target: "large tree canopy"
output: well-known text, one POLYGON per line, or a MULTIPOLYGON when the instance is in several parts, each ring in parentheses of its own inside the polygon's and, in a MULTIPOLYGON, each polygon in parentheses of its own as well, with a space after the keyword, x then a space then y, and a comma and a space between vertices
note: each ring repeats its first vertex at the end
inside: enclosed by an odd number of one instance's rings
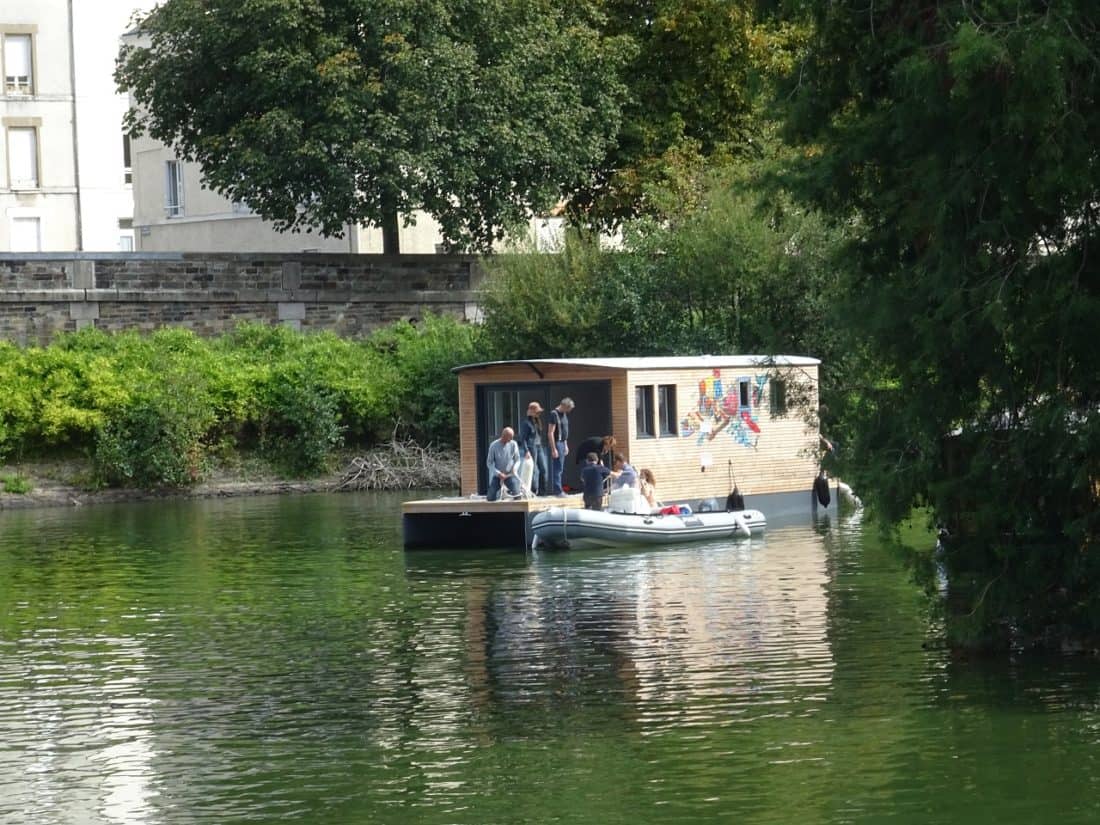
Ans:
POLYGON ((622 75, 629 93, 618 138, 592 177, 579 182, 569 204, 575 222, 607 228, 640 214, 654 214, 653 194, 677 187, 706 168, 740 157, 754 157, 760 153, 761 91, 773 76, 788 66, 794 48, 805 40, 806 25, 763 13, 764 3, 741 0, 597 0, 604 14, 601 26, 606 35, 627 38, 635 54, 622 75))
POLYGON ((206 185, 235 200, 242 201, 283 229, 312 229, 338 236, 353 222, 382 225, 392 252, 398 216, 422 209, 437 218, 447 239, 461 247, 483 249, 535 210, 551 206, 603 156, 618 130, 623 95, 619 69, 630 54, 627 39, 602 36, 584 4, 537 0, 167 0, 142 22, 143 44, 123 49, 115 81, 132 92, 137 105, 130 117, 131 128, 148 133, 201 165, 206 185))
POLYGON ((855 390, 851 434, 843 457, 865 493, 888 517, 903 517, 914 505, 927 504, 952 531, 944 560, 952 587, 954 629, 978 637, 1100 632, 1100 515, 1096 486, 1100 476, 1100 353, 1094 334, 1100 311, 1100 150, 1100 30, 1093 0, 977 0, 967 3, 891 0, 873 3, 815 0, 817 40, 792 80, 798 104, 792 124, 807 145, 798 188, 827 210, 850 221, 858 237, 847 260, 847 287, 840 307, 845 325, 881 359, 880 381, 855 390))

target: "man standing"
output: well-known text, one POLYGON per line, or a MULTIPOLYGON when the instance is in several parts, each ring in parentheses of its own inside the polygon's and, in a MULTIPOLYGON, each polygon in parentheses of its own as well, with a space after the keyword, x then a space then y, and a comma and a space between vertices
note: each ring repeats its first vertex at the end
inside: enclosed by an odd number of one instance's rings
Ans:
POLYGON ((501 485, 504 484, 510 494, 516 497, 520 492, 519 479, 515 476, 516 466, 520 460, 518 445, 514 440, 514 431, 508 427, 504 427, 499 438, 491 443, 488 451, 487 466, 489 474, 487 501, 495 501, 500 497, 501 485))
POLYGON ((549 414, 549 422, 547 431, 551 457, 551 467, 552 493, 560 498, 565 496, 562 484, 562 478, 565 459, 569 451, 568 447, 569 427, 568 415, 574 408, 575 404, 571 398, 565 396, 549 414))

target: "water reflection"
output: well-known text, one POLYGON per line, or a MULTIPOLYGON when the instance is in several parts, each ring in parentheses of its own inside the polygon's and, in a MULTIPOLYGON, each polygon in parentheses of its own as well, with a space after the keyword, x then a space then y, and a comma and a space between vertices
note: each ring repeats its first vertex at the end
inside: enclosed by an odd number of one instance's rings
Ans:
POLYGON ((618 725, 626 721, 643 732, 768 715, 810 713, 825 699, 834 667, 827 630, 828 578, 821 541, 804 530, 790 530, 747 542, 611 552, 537 553, 521 565, 515 556, 484 571, 478 564, 468 571, 454 556, 410 554, 408 575, 413 584, 431 588, 436 601, 433 619, 423 632, 434 637, 409 640, 439 667, 441 649, 460 659, 452 672, 463 674, 463 684, 450 690, 467 692, 473 707, 503 715, 537 707, 546 725, 557 725, 564 716, 598 709, 602 717, 618 725), (454 616, 448 612, 452 588, 454 616))
POLYGON ((890 549, 865 537, 857 520, 837 518, 778 527, 749 542, 607 552, 523 553, 402 553, 394 497, 318 496, 149 505, 0 516, 0 821, 15 823, 429 822, 960 821, 967 818, 1021 821, 1020 812, 1086 823, 1097 814, 1098 673, 1090 663, 1013 663, 1003 668, 952 659, 936 644, 923 597, 890 549))

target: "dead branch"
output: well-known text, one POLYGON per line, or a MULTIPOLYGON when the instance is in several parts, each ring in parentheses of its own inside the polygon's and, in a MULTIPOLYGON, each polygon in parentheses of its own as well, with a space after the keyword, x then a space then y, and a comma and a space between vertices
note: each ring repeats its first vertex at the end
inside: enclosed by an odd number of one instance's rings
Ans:
POLYGON ((352 459, 341 478, 334 486, 334 490, 393 490, 458 488, 460 483, 459 460, 457 453, 419 445, 410 440, 398 440, 395 433, 391 438, 390 443, 373 448, 364 455, 352 459))

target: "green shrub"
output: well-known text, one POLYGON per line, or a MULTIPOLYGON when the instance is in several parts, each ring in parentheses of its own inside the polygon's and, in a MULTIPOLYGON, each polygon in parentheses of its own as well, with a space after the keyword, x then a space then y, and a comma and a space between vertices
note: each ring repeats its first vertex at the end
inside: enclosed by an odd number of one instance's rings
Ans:
POLYGON ((109 486, 134 486, 143 488, 182 487, 201 481, 204 464, 204 439, 214 421, 202 378, 177 368, 159 373, 157 380, 140 388, 130 403, 113 413, 96 431, 93 456, 96 479, 109 486))
POLYGON ((457 376, 451 370, 456 366, 484 359, 480 328, 449 317, 426 313, 418 323, 400 322, 375 334, 370 341, 374 349, 387 355, 395 370, 390 389, 391 418, 395 424, 400 423, 403 433, 423 443, 432 443, 442 446, 458 446, 457 376))
POLYGON ((331 452, 343 442, 343 427, 340 423, 337 402, 327 389, 299 375, 275 375, 265 395, 265 413, 261 427, 260 446, 275 464, 294 476, 305 476, 323 471, 331 452))
POLYGON ((33 488, 29 480, 21 476, 8 474, 0 476, 3 492, 8 493, 21 495, 30 492, 33 488))

